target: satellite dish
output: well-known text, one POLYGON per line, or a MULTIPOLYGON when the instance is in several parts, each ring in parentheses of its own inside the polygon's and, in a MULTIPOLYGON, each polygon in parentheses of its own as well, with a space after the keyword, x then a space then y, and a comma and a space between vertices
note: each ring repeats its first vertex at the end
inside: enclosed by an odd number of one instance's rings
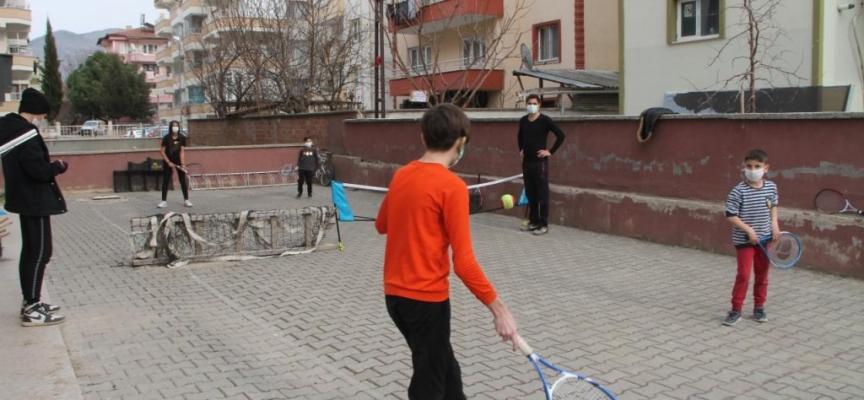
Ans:
POLYGON ((524 42, 521 46, 522 65, 529 70, 533 70, 533 55, 531 50, 524 42))

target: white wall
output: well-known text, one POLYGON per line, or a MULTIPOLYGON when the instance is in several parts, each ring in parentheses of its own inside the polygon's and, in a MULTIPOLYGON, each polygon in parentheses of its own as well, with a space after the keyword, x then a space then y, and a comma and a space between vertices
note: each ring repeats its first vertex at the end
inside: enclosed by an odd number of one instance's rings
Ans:
MULTIPOLYGON (((746 43, 743 39, 732 41, 718 61, 711 66, 712 58, 718 54, 718 50, 733 37, 745 29, 740 23, 741 17, 740 10, 729 8, 740 4, 740 0, 726 0, 726 39, 718 39, 683 43, 667 44, 667 0, 624 0, 624 104, 622 113, 626 115, 640 114, 645 108, 661 106, 664 93, 712 90, 722 89, 722 81, 746 70, 746 61, 734 58, 746 56, 746 43)), ((784 0, 774 19, 785 28, 788 39, 780 39, 774 47, 776 53, 785 52, 783 67, 794 71, 803 80, 792 78, 791 84, 782 76, 765 77, 771 83, 759 83, 757 87, 778 87, 812 85, 812 49, 813 2, 809 0, 784 0)), ((737 83, 726 89, 738 89, 737 83)))
POLYGON ((864 87, 862 83, 861 65, 862 55, 858 53, 855 40, 856 33, 861 45, 864 47, 864 8, 861 1, 835 0, 826 0, 823 23, 824 27, 824 45, 822 79, 822 84, 826 86, 839 85, 852 85, 847 111, 864 111, 864 87), (837 12, 837 4, 856 3, 856 8, 841 12, 837 12), (860 15, 856 20, 855 15, 860 15))

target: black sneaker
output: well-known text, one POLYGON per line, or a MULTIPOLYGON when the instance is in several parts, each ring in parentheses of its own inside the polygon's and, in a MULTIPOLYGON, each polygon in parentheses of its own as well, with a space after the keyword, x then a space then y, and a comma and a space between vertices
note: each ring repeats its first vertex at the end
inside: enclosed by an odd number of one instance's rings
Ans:
POLYGON ((538 227, 535 231, 534 229, 533 234, 538 236, 541 235, 548 233, 548 227, 544 227, 538 227))
POLYGON ((730 311, 727 316, 725 320, 723 321, 723 325, 730 326, 737 324, 741 317, 741 312, 739 311, 730 311))
POLYGON ((59 324, 65 321, 65 317, 58 315, 49 313, 43 303, 36 303, 26 307, 21 316, 22 326, 28 327, 35 326, 43 326, 59 324))
POLYGON ((298 193, 300 194, 297 194, 296 199, 300 199, 302 197, 302 193, 298 193))
POLYGON ((763 307, 756 307, 758 308, 754 308, 753 315, 754 319, 758 322, 767 322, 768 318, 766 313, 763 307))
MULTIPOLYGON (((48 303, 41 302, 38 304, 41 304, 45 309, 48 313, 52 313, 52 314, 60 310, 61 308, 60 306, 48 304, 48 303)), ((26 301, 22 301, 21 309, 20 311, 20 315, 23 315, 25 310, 26 304, 27 306, 26 301)))
POLYGON ((522 231, 534 231, 540 228, 540 226, 535 224, 530 224, 523 226, 519 229, 522 231))
POLYGON ((312 198, 313 197, 312 194, 308 194, 308 198, 312 198))

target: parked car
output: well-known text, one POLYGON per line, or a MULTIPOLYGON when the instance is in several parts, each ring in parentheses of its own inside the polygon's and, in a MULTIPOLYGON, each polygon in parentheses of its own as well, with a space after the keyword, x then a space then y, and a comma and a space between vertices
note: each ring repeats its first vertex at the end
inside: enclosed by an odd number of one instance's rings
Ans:
POLYGON ((79 135, 84 136, 98 136, 107 134, 107 126, 104 121, 98 120, 87 120, 82 126, 79 132, 79 135))
POLYGON ((149 126, 145 126, 143 127, 138 127, 132 128, 127 130, 125 136, 123 137, 136 138, 152 137, 155 135, 154 132, 159 127, 149 126))

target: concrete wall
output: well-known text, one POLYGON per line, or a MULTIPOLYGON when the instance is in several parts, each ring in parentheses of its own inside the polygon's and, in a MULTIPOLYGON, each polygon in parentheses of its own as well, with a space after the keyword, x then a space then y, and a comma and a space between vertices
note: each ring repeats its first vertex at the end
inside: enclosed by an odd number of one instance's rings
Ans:
POLYGON ((289 143, 302 144, 304 136, 311 136, 319 147, 328 148, 339 143, 329 143, 330 134, 338 134, 342 128, 344 120, 360 116, 359 112, 339 112, 272 116, 228 119, 198 119, 189 121, 189 131, 192 138, 190 146, 235 146, 281 144, 289 143))
MULTIPOLYGON (((864 137, 859 133, 864 114, 817 115, 706 118, 693 116, 672 116, 659 121, 652 141, 641 144, 636 141, 637 119, 629 117, 563 119, 558 122, 569 135, 565 144, 554 157, 551 165, 552 203, 550 219, 553 223, 671 244, 731 253, 731 228, 724 216, 724 203, 729 191, 740 179, 740 170, 744 154, 752 148, 762 148, 769 153, 770 179, 778 183, 781 198, 781 228, 797 233, 805 242, 804 264, 820 269, 864 278, 864 218, 822 215, 813 209, 812 199, 821 188, 832 187, 847 192, 853 204, 864 206, 864 164, 858 151, 864 144, 864 137)), ((422 154, 417 120, 393 121, 357 120, 346 123, 344 140, 346 153, 336 158, 338 178, 346 182, 386 187, 395 169, 422 154)), ((474 120, 472 124, 472 140, 466 155, 455 169, 473 184, 479 172, 488 177, 503 177, 521 173, 516 140, 516 121, 474 120)), ((484 191, 485 200, 492 205, 504 193, 519 195, 521 181, 510 185, 495 186, 484 191)), ((511 215, 520 215, 522 210, 512 210, 511 215)))

